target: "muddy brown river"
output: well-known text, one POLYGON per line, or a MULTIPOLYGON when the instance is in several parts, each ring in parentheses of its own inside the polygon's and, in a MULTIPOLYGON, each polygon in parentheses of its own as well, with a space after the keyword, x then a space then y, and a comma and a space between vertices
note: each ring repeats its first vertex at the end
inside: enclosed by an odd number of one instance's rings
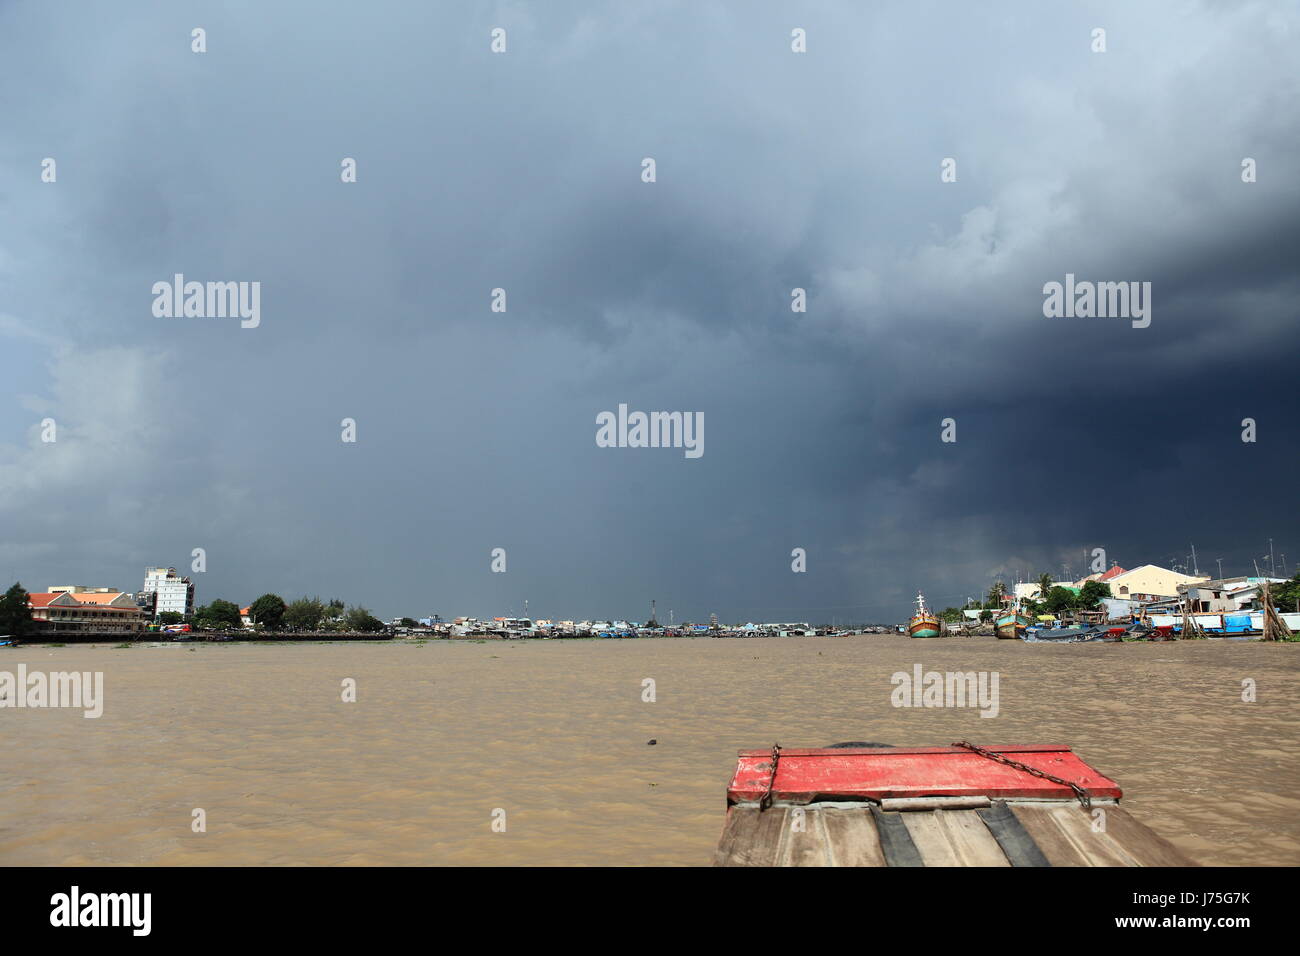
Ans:
POLYGON ((0 649, 0 671, 103 671, 103 717, 87 720, 78 709, 0 709, 0 864, 153 865, 701 865, 709 863, 722 825, 727 784, 739 749, 863 740, 902 745, 1065 743, 1122 785, 1125 807, 1202 864, 1295 865, 1300 861, 1300 762, 1296 760, 1299 646, 1226 641, 1052 646, 978 638, 919 641, 891 635, 838 638, 698 639, 258 645, 79 646, 0 649), (902 708, 891 705, 891 674, 927 670, 998 672, 998 715, 982 719, 977 708, 902 708), (356 702, 342 700, 344 679, 355 680, 356 702), (1243 701, 1243 681, 1254 681, 1256 701, 1243 701), (194 810, 204 811, 206 832, 193 830, 194 810), (645 679, 654 680, 655 701, 643 701, 645 679))

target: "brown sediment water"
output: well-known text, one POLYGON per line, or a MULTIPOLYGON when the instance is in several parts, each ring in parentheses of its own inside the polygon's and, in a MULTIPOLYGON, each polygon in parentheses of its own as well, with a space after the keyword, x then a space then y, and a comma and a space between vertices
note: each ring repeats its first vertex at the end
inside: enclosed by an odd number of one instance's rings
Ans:
POLYGON ((1223 641, 1052 646, 982 638, 927 640, 865 635, 845 638, 693 639, 479 642, 448 641, 305 645, 33 646, 0 650, 0 671, 103 671, 104 716, 86 720, 79 709, 0 709, 0 865, 312 865, 367 864, 701 865, 709 862, 723 822, 726 789, 738 749, 870 741, 901 745, 1064 743, 1124 788, 1123 806, 1202 864, 1293 865, 1300 863, 1300 761, 1296 760, 1297 646, 1223 641), (927 671, 987 671, 999 674, 999 714, 981 719, 978 709, 893 707, 891 675, 919 664, 927 671), (342 701, 344 679, 356 680, 356 703, 342 701), (206 814, 206 833, 191 829, 196 807, 206 814), (1256 701, 1243 701, 1243 680, 1256 683, 1256 701), (654 680, 655 702, 643 702, 645 679, 654 680), (504 810, 505 833, 492 829, 497 810, 504 810))

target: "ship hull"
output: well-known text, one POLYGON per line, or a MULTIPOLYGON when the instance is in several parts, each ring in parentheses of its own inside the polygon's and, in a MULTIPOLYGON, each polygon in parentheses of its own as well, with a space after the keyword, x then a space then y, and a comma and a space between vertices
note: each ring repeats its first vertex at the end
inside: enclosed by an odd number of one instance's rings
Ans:
POLYGON ((1028 615, 1016 613, 1000 615, 996 620, 995 625, 996 636, 1000 639, 1023 639, 1027 628, 1032 623, 1028 615))
POLYGON ((941 626, 937 618, 931 615, 915 615, 910 621, 908 627, 909 638, 935 638, 941 636, 941 626))

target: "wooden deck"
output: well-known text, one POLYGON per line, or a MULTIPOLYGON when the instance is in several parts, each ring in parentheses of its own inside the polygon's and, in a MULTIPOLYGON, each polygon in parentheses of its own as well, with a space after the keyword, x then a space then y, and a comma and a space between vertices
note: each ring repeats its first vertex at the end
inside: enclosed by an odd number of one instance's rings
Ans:
POLYGON ((812 803, 805 806, 774 806, 761 810, 754 803, 730 806, 714 862, 724 866, 1195 866, 1194 862, 1115 803, 1095 803, 1091 814, 1073 800, 1026 802, 994 800, 983 807, 964 809, 885 810, 877 803, 812 803), (1105 816, 1095 821, 1098 809, 1105 816))

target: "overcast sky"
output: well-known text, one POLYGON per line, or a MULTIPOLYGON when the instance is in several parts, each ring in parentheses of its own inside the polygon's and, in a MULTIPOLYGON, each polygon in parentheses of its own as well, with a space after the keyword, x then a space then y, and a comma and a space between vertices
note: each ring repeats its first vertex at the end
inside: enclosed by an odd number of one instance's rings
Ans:
POLYGON ((940 607, 984 591, 995 578, 1084 571, 1083 553, 1099 547, 1122 565, 1181 562, 1195 544, 1201 569, 1243 574, 1269 547, 1299 565, 1300 79, 1297 3, 793 3, 713 2, 132 4, 0 2, 0 573, 36 591, 65 582, 139 590, 147 564, 189 568, 194 547, 207 550, 197 600, 314 594, 365 604, 381 616, 491 614, 643 619, 655 597, 662 619, 902 620, 918 588, 940 607), (596 446, 596 415, 629 409, 704 413, 704 454, 596 446), (261 320, 154 317, 152 286, 178 272, 188 280, 261 282, 261 320), (1077 279, 1152 282, 1151 326, 1119 318, 1045 318, 1043 283, 1077 279), (342 158, 356 158, 357 183, 341 183, 342 158), (491 549, 506 549, 507 572, 490 571, 491 549), (507 53, 490 51, 492 28, 506 30, 507 53), (192 53, 192 28, 206 29, 207 53, 192 53), (794 287, 807 289, 807 312, 790 310, 794 287), (807 572, 792 572, 792 548, 807 550, 807 572), (942 419, 956 419, 956 442, 941 442, 942 419), (792 29, 806 30, 807 53, 792 52, 792 29), (507 290, 507 312, 489 309, 496 287, 507 290), (1243 418, 1257 421, 1257 442, 1242 442, 1243 418), (957 182, 940 182, 946 157, 956 159, 957 182), (356 443, 341 441, 343 418, 356 420, 356 443), (1241 181, 1245 157, 1256 160, 1257 182, 1241 181), (656 182, 642 182, 643 158, 656 160, 656 182), (42 182, 43 159, 56 160, 56 182, 42 182))

